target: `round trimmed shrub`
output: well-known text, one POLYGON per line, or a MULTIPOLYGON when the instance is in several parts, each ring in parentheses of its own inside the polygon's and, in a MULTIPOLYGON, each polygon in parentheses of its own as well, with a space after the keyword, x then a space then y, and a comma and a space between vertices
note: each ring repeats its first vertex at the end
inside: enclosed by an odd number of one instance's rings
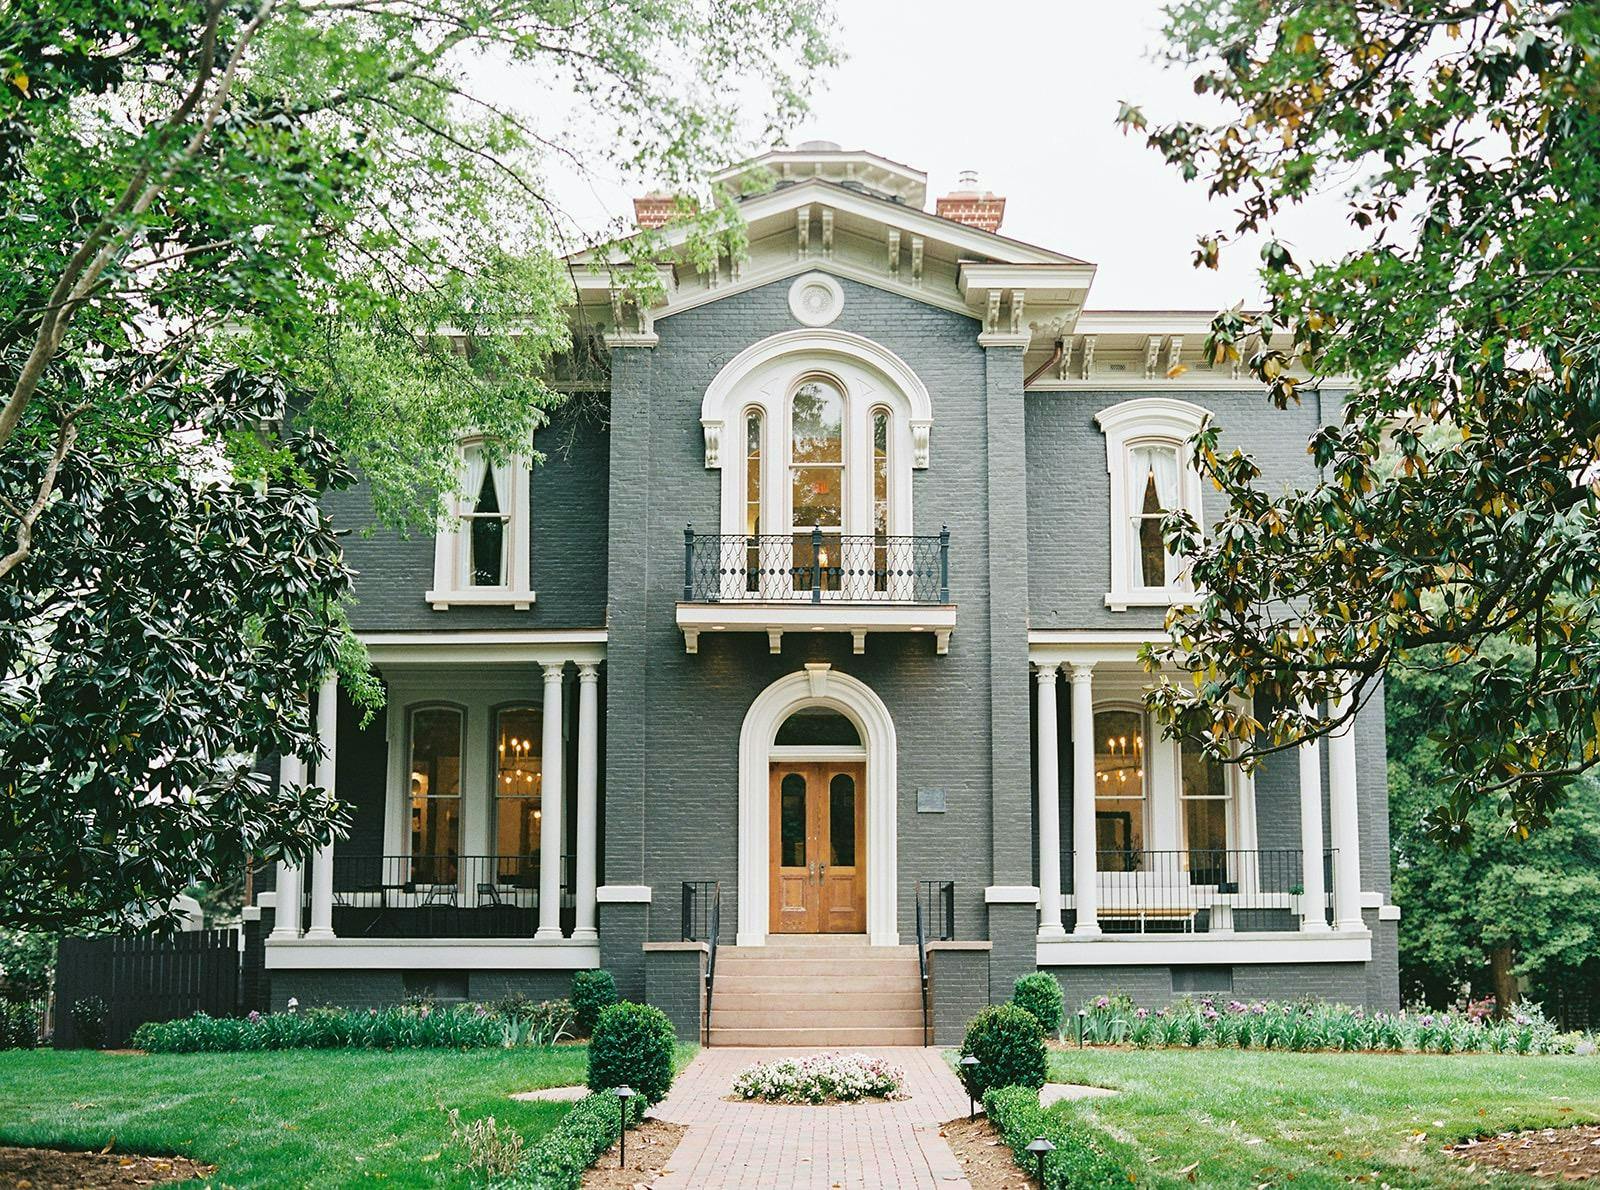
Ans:
POLYGON ((986 1007, 977 1014, 969 1025, 961 1051, 963 1057, 970 1055, 978 1058, 978 1066, 962 1068, 967 1086, 976 1099, 992 1088, 1021 1086, 1038 1089, 1046 1082, 1047 1056, 1043 1033, 1037 1019, 1028 1011, 1010 1003, 986 1007))
POLYGON ((91 995, 75 1000, 70 1008, 70 1014, 77 1041, 80 1047, 99 1050, 106 1044, 109 1009, 105 1001, 97 995, 91 995))
POLYGON ((581 970, 573 972, 570 1001, 574 1014, 576 1028, 580 1036, 587 1036, 592 1034, 600 1013, 606 1008, 617 1003, 619 999, 613 974, 603 969, 581 970))
POLYGON ((1059 983, 1054 976, 1041 970, 1019 977, 1014 984, 1012 1003, 1033 1015, 1046 1035, 1058 1035, 1065 1016, 1064 994, 1059 983))
POLYGON ((606 1091, 626 1084, 642 1097, 646 1104, 655 1104, 665 1097, 673 1082, 676 1035, 671 1022, 662 1011, 652 1006, 621 1002, 605 1008, 600 1012, 592 1033, 588 1053, 588 1087, 594 1091, 606 1091))

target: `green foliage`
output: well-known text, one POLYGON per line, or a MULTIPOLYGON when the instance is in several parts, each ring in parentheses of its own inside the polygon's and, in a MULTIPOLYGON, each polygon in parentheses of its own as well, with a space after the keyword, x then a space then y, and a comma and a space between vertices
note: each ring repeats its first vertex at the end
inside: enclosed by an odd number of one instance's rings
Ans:
MULTIPOLYGON (((214 885, 254 856, 304 858, 341 828, 344 812, 317 789, 274 788, 237 759, 315 753, 305 694, 333 672, 369 714, 383 696, 342 614, 351 578, 321 499, 361 477, 360 506, 392 529, 432 531, 453 491, 460 438, 479 434, 492 461, 536 453, 533 436, 563 397, 554 375, 602 369, 592 337, 570 335, 568 253, 580 247, 613 264, 618 291, 648 301, 664 234, 581 228, 551 198, 545 168, 684 190, 743 154, 746 130, 768 139, 793 123, 831 52, 824 0, 678 0, 555 11, 541 0, 232 5, 142 0, 40 0, 8 14, 0 45, 0 208, 11 213, 0 256, 0 468, 0 924, 41 926, 145 924, 192 880, 214 885), (531 104, 515 110, 471 90, 484 54, 510 64, 531 104)), ((730 201, 705 201, 682 219, 691 257, 739 251, 730 201)))
POLYGON ((1057 979, 1046 971, 1035 971, 1020 977, 1015 981, 1012 999, 1012 1003, 1033 1015, 1046 1035, 1055 1035, 1059 1033, 1065 1014, 1064 994, 1057 979))
POLYGON ((985 1006, 969 1024, 961 1050, 962 1057, 970 1055, 978 1058, 978 1066, 962 1069, 968 1092, 979 1099, 991 1088, 1018 1086, 1038 1089, 1046 1081, 1047 1055, 1043 1033, 1037 1020, 1031 1013, 1013 1004, 985 1006))
MULTIPOLYGON (((1427 828, 1427 815, 1452 776, 1441 756, 1438 737, 1442 710, 1472 679, 1468 670, 1443 663, 1432 649, 1389 671, 1385 695, 1389 748, 1388 778, 1394 902, 1402 908, 1399 933, 1402 992, 1407 998, 1433 1004, 1450 1003, 1464 992, 1476 997, 1501 994, 1493 970, 1497 960, 1506 967, 1501 976, 1520 975, 1527 998, 1553 1006, 1566 986, 1592 981, 1600 955, 1600 784, 1589 774, 1576 780, 1569 801, 1552 811, 1548 825, 1530 835, 1507 830, 1495 807, 1483 804, 1469 810, 1470 842, 1461 848, 1440 849, 1427 828)), ((1530 661, 1524 652, 1510 660, 1524 670, 1530 661)))
POLYGON ((44 997, 49 987, 56 955, 56 940, 54 936, 36 931, 0 929, 0 1000, 36 1000, 44 997))
POLYGON ((1432 661, 1465 671, 1433 713, 1444 780, 1434 789, 1428 824, 1436 837, 1460 842, 1482 827, 1474 806, 1497 808, 1519 832, 1546 827, 1575 775, 1600 761, 1600 505, 1593 473, 1600 434, 1600 335, 1591 316, 1600 292, 1592 245, 1600 240, 1600 123, 1592 115, 1600 74, 1600 9, 1545 0, 1509 5, 1420 5, 1327 0, 1276 6, 1252 0, 1183 0, 1167 9, 1169 57, 1190 70, 1216 119, 1155 124, 1131 105, 1119 117, 1170 162, 1239 214, 1235 227, 1202 238, 1197 263, 1211 265, 1230 240, 1261 235, 1265 310, 1219 313, 1205 348, 1217 367, 1244 360, 1274 406, 1315 399, 1327 422, 1307 448, 1320 478, 1292 491, 1208 426, 1193 444, 1196 463, 1221 491, 1226 510, 1204 536, 1186 514, 1167 519, 1168 545, 1192 557, 1198 605, 1174 611, 1171 644, 1153 654, 1188 673, 1162 682, 1149 701, 1171 726, 1221 758, 1253 759, 1347 720, 1391 668, 1432 647, 1432 661), (1300 259, 1273 235, 1277 216, 1316 193, 1339 198, 1363 241, 1333 260, 1300 259))
POLYGON ((587 1084, 594 1091, 601 1093, 626 1084, 647 1104, 654 1104, 666 1097, 675 1076, 676 1035, 671 1022, 662 1011, 652 1006, 621 1002, 603 1009, 598 1016, 589 1045, 589 1067, 587 1084))
POLYGON ((109 1008, 103 999, 95 994, 79 998, 70 1005, 69 1012, 77 1042, 82 1048, 99 1049, 104 1047, 107 1035, 109 1008))
POLYGON ((0 1049, 32 1049, 38 1045, 42 1011, 41 1004, 29 1001, 0 1000, 0 1049))
MULTIPOLYGON (((532 1149, 519 1170, 506 1184, 508 1188, 535 1187, 539 1190, 576 1190, 581 1184, 583 1172, 617 1140, 623 1112, 619 1099, 604 1091, 597 1091, 578 1101, 569 1114, 532 1149)), ((629 1126, 635 1125, 642 1118, 646 1105, 641 1096, 628 1100, 629 1126)))
POLYGON ((1046 1157, 1044 1190, 1067 1190, 1134 1183, 1138 1180, 1129 1167, 1107 1152, 1104 1143, 1080 1123, 1058 1112, 1042 1110, 1037 1089, 1021 1086, 991 1088, 982 1095, 985 1113, 1011 1150, 1020 1166, 1031 1174, 1038 1170, 1038 1157, 1028 1151, 1028 1145, 1041 1135, 1056 1146, 1046 1157))
POLYGON ((619 1000, 614 978, 610 972, 603 969, 574 971, 572 979, 571 1001, 575 1014, 575 1024, 580 1035, 587 1036, 592 1033, 600 1012, 619 1000))
POLYGON ((132 1046, 154 1053, 181 1053, 300 1049, 376 1049, 537 1047, 551 1045, 563 1035, 570 1020, 570 1009, 563 1000, 532 1005, 526 1013, 511 1016, 480 1005, 402 1006, 363 1010, 321 1008, 264 1015, 253 1012, 243 1018, 215 1018, 202 1013, 180 1020, 144 1023, 134 1032, 132 1046))
POLYGON ((1390 1014, 1316 1001, 1286 1002, 1223 1000, 1217 998, 1185 999, 1155 1011, 1139 1007, 1124 996, 1101 996, 1085 1005, 1084 1040, 1091 1045, 1132 1045, 1139 1048, 1203 1047, 1300 1051, 1537 1054, 1571 1053, 1578 1038, 1573 1034, 1561 1034, 1536 1005, 1521 1005, 1503 1020, 1463 1010, 1437 1011, 1417 1007, 1390 1014))

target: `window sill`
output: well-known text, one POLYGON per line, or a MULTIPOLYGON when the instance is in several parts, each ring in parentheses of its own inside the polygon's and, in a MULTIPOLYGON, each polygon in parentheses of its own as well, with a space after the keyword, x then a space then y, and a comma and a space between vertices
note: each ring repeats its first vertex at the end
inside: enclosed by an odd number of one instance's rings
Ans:
POLYGON ((454 591, 430 590, 425 593, 424 598, 436 612, 448 611, 451 606, 494 607, 508 607, 518 611, 528 611, 537 598, 532 590, 516 591, 499 588, 485 588, 476 590, 454 591))
POLYGON ((1105 606, 1115 612, 1122 612, 1134 607, 1166 607, 1195 604, 1199 597, 1194 591, 1175 590, 1143 589, 1108 592, 1105 597, 1105 606))

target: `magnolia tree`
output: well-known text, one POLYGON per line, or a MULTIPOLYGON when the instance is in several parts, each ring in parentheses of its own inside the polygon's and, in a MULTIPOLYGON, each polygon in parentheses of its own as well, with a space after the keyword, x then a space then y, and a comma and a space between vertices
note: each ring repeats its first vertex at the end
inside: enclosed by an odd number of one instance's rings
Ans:
MULTIPOLYGON (((789 125, 803 108, 808 80, 831 61, 821 0, 663 0, 626 6, 591 0, 44 0, 9 11, 0 33, 0 268, 10 280, 0 295, 0 925, 57 927, 148 920, 189 882, 239 868, 252 854, 303 856, 339 828, 341 812, 318 788, 275 788, 249 762, 274 753, 316 757, 306 693, 336 668, 368 707, 382 697, 342 617, 351 578, 318 497, 360 475, 381 518, 400 526, 429 527, 453 478, 458 437, 481 432, 491 453, 521 449, 559 398, 543 378, 570 343, 564 253, 620 234, 615 226, 585 240, 550 192, 549 173, 647 179, 679 191, 789 125), (520 98, 511 106, 473 88, 475 78, 507 79, 520 98)), ((695 253, 738 251, 737 228, 714 200, 682 211, 695 253)), ((615 252, 623 289, 639 282, 654 244, 648 235, 615 252)))
POLYGON ((1216 424, 1197 436, 1195 461, 1227 499, 1228 509, 1207 534, 1181 516, 1167 522, 1169 545, 1191 554, 1202 599, 1172 617, 1173 645, 1158 651, 1190 676, 1158 685, 1151 702, 1176 730, 1199 739, 1217 756, 1248 761, 1349 720, 1396 661, 1464 669, 1466 679, 1442 687, 1433 722, 1444 774, 1427 818, 1436 837, 1468 838, 1478 805, 1493 807, 1517 834, 1543 825, 1575 776, 1599 763, 1600 701, 1600 527, 1596 520, 1596 453, 1600 446, 1600 338, 1592 318, 1600 288, 1600 8, 1532 0, 1313 0, 1289 6, 1246 0, 1189 0, 1167 10, 1168 52, 1221 117, 1159 124, 1131 106, 1119 118, 1184 174, 1236 206, 1237 223, 1200 239, 1196 263, 1213 266, 1232 240, 1261 234, 1265 309, 1219 314, 1206 347, 1218 363, 1241 359, 1279 408, 1323 387, 1343 411, 1309 441, 1320 480, 1302 491, 1270 490, 1248 454, 1223 451, 1216 424), (1273 234, 1275 219, 1308 196, 1338 192, 1361 242, 1340 259, 1304 259, 1273 234))

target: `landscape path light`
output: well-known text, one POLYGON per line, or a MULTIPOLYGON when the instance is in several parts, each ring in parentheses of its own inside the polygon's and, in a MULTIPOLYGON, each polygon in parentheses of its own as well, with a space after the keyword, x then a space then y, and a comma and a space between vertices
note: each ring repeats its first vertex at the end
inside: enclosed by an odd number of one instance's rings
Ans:
POLYGON ((972 1084, 972 1077, 975 1069, 981 1063, 974 1055, 968 1054, 961 1059, 959 1064, 963 1067, 963 1081, 969 1094, 969 1123, 975 1119, 975 1099, 972 1084))
POLYGON ((1027 1151, 1037 1155, 1038 1167, 1038 1177, 1041 1188, 1046 1187, 1045 1176, 1045 1165, 1047 1154, 1055 1149, 1055 1145, 1043 1136, 1038 1136, 1027 1147, 1027 1151))
POLYGON ((613 1093, 619 1100, 619 1168, 626 1169, 625 1144, 625 1139, 627 1128, 628 1101, 636 1094, 628 1085, 621 1085, 614 1089, 613 1093))

